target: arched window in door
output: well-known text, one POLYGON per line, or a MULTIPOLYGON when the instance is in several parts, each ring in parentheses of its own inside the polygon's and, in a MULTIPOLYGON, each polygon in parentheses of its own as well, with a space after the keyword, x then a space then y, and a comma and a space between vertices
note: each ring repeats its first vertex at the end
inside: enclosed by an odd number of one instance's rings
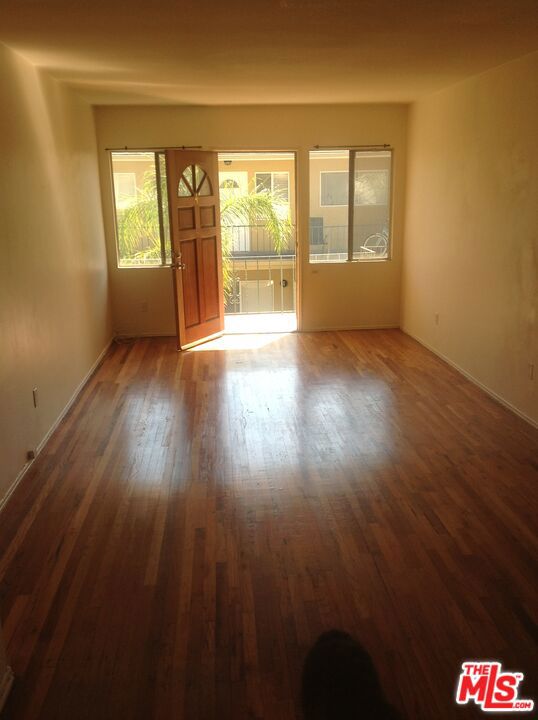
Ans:
POLYGON ((211 182, 205 171, 200 165, 190 165, 186 167, 181 176, 178 185, 178 197, 209 196, 213 194, 212 189, 211 182))

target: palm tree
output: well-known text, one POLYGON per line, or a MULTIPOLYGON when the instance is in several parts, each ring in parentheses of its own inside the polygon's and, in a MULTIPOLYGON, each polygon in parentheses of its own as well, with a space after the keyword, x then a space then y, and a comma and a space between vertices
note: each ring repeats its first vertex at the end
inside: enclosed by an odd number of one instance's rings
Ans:
MULTIPOLYGON (((117 219, 119 254, 121 258, 130 260, 135 264, 143 264, 148 261, 161 259, 161 251, 157 194, 157 184, 155 166, 153 166, 144 173, 142 187, 138 189, 136 201, 124 209, 118 210, 117 219)), ((161 196, 166 199, 166 176, 161 172, 161 196)))
POLYGON ((274 251, 279 254, 288 247, 293 231, 293 227, 289 218, 285 212, 287 208, 282 199, 277 193, 255 187, 245 195, 228 197, 221 203, 221 223, 223 270, 223 283, 225 299, 229 298, 233 290, 232 258, 233 250, 233 229, 237 227, 263 227, 271 240, 274 251))
MULTIPOLYGON (((293 227, 287 215, 287 205, 278 193, 254 186, 247 194, 229 196, 223 199, 221 205, 222 250, 223 262, 223 282, 225 298, 228 299, 233 289, 232 263, 234 227, 263 227, 270 238, 274 251, 279 254, 288 247, 293 231, 293 227)), ((142 186, 138 191, 136 201, 117 213, 118 240, 120 257, 135 264, 143 264, 149 261, 161 259, 156 169, 152 166, 143 176, 142 186)), ((166 173, 161 171, 161 197, 166 198, 166 173)), ((165 209, 163 216, 165 223, 165 235, 169 236, 168 223, 168 214, 165 209)))

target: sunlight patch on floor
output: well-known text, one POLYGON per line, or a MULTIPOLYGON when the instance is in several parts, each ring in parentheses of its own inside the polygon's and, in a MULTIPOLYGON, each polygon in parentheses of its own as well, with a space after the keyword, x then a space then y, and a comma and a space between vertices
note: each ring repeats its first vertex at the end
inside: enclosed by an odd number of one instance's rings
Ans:
POLYGON ((244 333, 238 334, 226 334, 214 340, 203 343, 188 350, 187 352, 191 352, 243 350, 253 350, 265 347, 277 341, 289 333, 276 333, 253 334, 248 334, 244 333))
POLYGON ((297 331, 297 321, 296 314, 291 312, 284 313, 235 314, 225 316, 225 334, 239 334, 244 333, 248 334, 271 333, 287 333, 297 331))

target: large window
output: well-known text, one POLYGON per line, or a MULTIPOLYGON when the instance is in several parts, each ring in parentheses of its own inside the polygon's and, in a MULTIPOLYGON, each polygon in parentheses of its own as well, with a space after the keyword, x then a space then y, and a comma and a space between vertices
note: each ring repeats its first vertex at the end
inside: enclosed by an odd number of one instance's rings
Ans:
POLYGON ((119 267, 137 267, 167 265, 171 263, 171 253, 166 181, 166 166, 164 152, 125 152, 111 153, 115 207, 116 231, 118 263, 119 267))
POLYGON ((390 257, 391 174, 392 155, 390 150, 335 150, 318 150, 310 152, 310 262, 340 262, 386 260, 390 257), (353 201, 350 207, 350 190, 353 201))

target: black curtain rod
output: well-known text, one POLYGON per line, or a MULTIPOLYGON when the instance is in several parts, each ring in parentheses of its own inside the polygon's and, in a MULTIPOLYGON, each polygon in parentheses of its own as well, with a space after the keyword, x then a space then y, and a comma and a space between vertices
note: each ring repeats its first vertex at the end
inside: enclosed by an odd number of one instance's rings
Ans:
MULTIPOLYGON (((313 145, 314 149, 324 149, 328 150, 337 149, 367 149, 380 148, 384 149, 391 148, 391 144, 373 144, 371 145, 329 145, 331 146, 313 145)), ((137 152, 158 152, 163 150, 163 148, 130 148, 127 146, 120 148, 105 148, 105 151, 110 152, 130 151, 137 152)), ((180 149, 184 150, 193 149, 203 149, 202 145, 187 146, 181 145, 183 146, 175 146, 175 149, 180 149)), ((267 151, 271 153, 275 151, 267 151)))
MULTIPOLYGON (((162 152, 164 148, 130 148, 127 146, 119 148, 105 148, 105 151, 110 152, 130 151, 135 152, 162 152)), ((202 145, 188 146, 180 145, 182 146, 175 146, 171 149, 179 149, 183 150, 194 149, 201 149, 204 147, 202 145)))
POLYGON ((376 144, 372 145, 346 145, 334 146, 336 145, 328 146, 314 145, 313 147, 316 149, 325 149, 329 150, 334 149, 363 149, 382 148, 384 149, 391 148, 391 144, 376 144))

